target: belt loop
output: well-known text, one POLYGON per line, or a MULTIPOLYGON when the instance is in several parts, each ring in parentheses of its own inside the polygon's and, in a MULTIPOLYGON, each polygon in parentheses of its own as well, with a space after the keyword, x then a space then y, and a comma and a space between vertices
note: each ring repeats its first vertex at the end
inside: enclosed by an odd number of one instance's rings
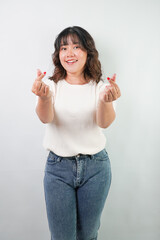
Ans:
POLYGON ((79 159, 80 155, 81 154, 78 154, 74 157, 77 159, 79 159))
POLYGON ((94 159, 94 154, 91 154, 90 157, 92 159, 94 159))
POLYGON ((62 157, 59 156, 57 159, 57 162, 61 162, 62 158, 62 157))

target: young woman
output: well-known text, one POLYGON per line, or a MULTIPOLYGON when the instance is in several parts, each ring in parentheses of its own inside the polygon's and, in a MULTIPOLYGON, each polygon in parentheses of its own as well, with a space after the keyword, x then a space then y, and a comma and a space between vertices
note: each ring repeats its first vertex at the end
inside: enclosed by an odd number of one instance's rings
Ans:
POLYGON ((111 182, 111 168, 109 156, 105 148, 106 140, 105 136, 102 131, 103 128, 107 128, 115 120, 115 112, 113 102, 121 96, 120 90, 115 81, 116 77, 115 73, 110 80, 110 85, 106 85, 102 79, 101 64, 98 59, 98 55, 93 38, 86 30, 78 26, 65 28, 57 37, 54 44, 55 50, 52 56, 55 68, 52 76, 44 82, 41 82, 45 74, 38 70, 36 78, 32 87, 32 92, 37 95, 36 113, 41 121, 46 124, 46 131, 43 145, 49 152, 45 166, 44 185, 44 189, 48 222, 51 235, 51 240, 96 240, 98 235, 98 230, 100 226, 100 219, 109 190, 111 182))

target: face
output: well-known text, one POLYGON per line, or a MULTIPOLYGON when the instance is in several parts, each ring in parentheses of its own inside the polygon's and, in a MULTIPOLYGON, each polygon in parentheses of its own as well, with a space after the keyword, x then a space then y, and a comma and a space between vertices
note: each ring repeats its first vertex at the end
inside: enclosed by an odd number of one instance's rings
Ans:
POLYGON ((66 71, 67 73, 74 74, 82 74, 84 69, 85 64, 87 59, 87 52, 81 49, 80 44, 79 45, 78 41, 75 43, 72 42, 70 37, 68 37, 68 45, 63 45, 60 47, 59 56, 59 57, 61 64, 66 71))

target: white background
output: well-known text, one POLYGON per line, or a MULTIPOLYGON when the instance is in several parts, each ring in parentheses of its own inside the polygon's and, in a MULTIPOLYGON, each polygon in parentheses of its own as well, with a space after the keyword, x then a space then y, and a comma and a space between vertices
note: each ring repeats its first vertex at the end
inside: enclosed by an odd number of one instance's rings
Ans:
POLYGON ((75 1, 71 0, 7 1, 0 0, 0 63, 1 69, 0 102, 1 108, 0 141, 0 239, 7 240, 49 240, 50 236, 48 228, 43 191, 43 181, 44 169, 47 153, 42 146, 45 126, 39 120, 35 112, 35 95, 30 91, 36 75, 37 68, 47 72, 46 77, 51 76, 53 69, 51 55, 54 50, 54 39, 64 28, 77 25, 86 29, 94 38, 103 70, 104 78, 111 77, 115 72, 117 76, 117 83, 120 87, 122 96, 117 101, 117 117, 113 124, 108 128, 104 130, 107 140, 107 150, 110 157, 112 169, 112 182, 111 187, 102 216, 98 240, 160 240, 160 189, 159 185, 160 151, 160 123, 159 99, 160 77, 160 0, 154 0, 100 0, 96 1, 90 0, 75 1))

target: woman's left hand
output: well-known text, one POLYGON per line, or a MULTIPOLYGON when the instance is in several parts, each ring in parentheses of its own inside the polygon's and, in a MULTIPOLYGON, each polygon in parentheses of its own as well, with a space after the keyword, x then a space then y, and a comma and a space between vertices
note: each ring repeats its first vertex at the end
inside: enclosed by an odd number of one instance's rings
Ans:
POLYGON ((110 84, 109 86, 106 85, 105 89, 101 92, 100 93, 99 98, 102 102, 106 103, 107 102, 111 102, 117 100, 121 95, 121 94, 120 90, 118 86, 115 82, 116 78, 116 74, 114 74, 112 78, 109 80, 107 80, 111 83, 110 84))

